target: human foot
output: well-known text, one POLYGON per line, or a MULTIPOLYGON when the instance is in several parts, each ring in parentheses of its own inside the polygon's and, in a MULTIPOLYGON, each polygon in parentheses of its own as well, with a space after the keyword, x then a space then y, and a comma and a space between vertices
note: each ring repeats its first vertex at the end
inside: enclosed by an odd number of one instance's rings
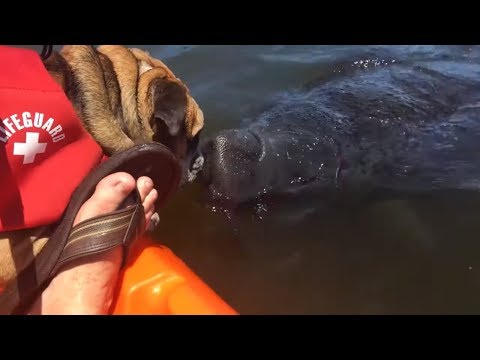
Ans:
MULTIPOLYGON (((31 314, 107 314, 113 298, 113 294, 122 258, 122 249, 118 247, 104 253, 92 255, 85 259, 79 259, 74 261, 61 270, 42 294, 40 298, 32 308, 31 314)), ((80 209, 75 220, 74 225, 84 220, 116 210, 119 206, 137 185, 144 207, 146 227, 148 225, 155 210, 154 205, 158 195, 151 180, 146 177, 140 177, 136 183, 133 177, 127 173, 119 172, 106 177, 99 182, 94 193, 80 209)))
MULTIPOLYGON (((121 172, 109 175, 99 182, 93 195, 80 209, 74 221, 74 226, 80 222, 87 220, 92 217, 108 213, 117 209, 125 199, 134 189, 135 185, 135 181, 133 177, 127 173, 121 172)), ((136 184, 139 190, 144 208, 146 225, 148 226, 149 221, 155 210, 154 205, 158 195, 150 178, 142 176, 138 179, 136 184)))

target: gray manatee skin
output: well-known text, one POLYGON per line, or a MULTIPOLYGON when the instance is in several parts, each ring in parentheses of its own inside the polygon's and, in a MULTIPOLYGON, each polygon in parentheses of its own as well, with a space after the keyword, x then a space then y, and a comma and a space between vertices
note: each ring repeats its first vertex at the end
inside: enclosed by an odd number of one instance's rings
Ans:
POLYGON ((207 185, 213 197, 239 203, 254 199, 261 195, 296 194, 306 191, 317 193, 382 190, 411 193, 448 189, 478 189, 480 182, 480 66, 469 62, 437 61, 412 64, 398 64, 361 71, 294 91, 282 97, 243 128, 224 130, 204 141, 200 148, 205 162, 199 179, 207 185))

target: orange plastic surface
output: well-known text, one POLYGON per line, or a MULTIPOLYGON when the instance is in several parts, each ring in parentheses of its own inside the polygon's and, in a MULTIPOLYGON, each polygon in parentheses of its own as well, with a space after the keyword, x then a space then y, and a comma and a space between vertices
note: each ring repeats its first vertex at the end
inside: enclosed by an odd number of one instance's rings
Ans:
POLYGON ((169 249, 155 243, 148 237, 142 237, 136 241, 130 252, 126 267, 121 275, 114 302, 111 309, 111 314, 116 315, 211 315, 237 315, 238 313, 232 308, 201 279, 181 260, 169 249))

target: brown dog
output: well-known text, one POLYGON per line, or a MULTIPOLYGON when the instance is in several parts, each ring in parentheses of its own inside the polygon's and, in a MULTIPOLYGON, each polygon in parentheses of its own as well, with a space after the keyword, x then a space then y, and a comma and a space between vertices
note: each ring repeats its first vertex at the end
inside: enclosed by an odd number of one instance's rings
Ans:
MULTIPOLYGON (((63 47, 59 52, 53 52, 44 62, 45 67, 56 82, 60 84, 85 127, 102 148, 105 154, 111 155, 140 143, 159 142, 170 148, 183 166, 182 180, 194 177, 195 166, 191 166, 197 152, 198 140, 203 124, 203 114, 184 83, 173 74, 164 63, 141 50, 112 45, 96 47, 85 45, 71 45, 63 47)), ((9 232, 0 234, 0 288, 16 278, 20 272, 28 266, 40 252, 48 241, 51 226, 42 226, 37 228, 9 232)), ((198 157, 195 165, 201 165, 201 157, 198 157)))
POLYGON ((181 162, 183 167, 182 179, 186 180, 187 176, 192 179, 198 166, 191 167, 192 161, 198 157, 197 147, 199 135, 204 123, 203 113, 190 94, 186 85, 173 74, 163 62, 150 56, 147 52, 115 45, 105 45, 97 48, 85 45, 70 45, 62 48, 60 52, 53 52, 51 56, 44 61, 45 66, 54 79, 61 85, 87 129, 108 155, 127 149, 135 144, 156 141, 168 146, 181 162))

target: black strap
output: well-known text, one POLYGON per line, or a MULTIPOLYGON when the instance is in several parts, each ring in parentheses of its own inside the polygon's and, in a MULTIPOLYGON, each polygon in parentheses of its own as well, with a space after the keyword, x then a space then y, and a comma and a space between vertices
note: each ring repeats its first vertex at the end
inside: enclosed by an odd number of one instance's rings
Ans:
POLYGON ((77 224, 72 230, 62 253, 57 263, 52 271, 51 276, 55 275, 61 267, 76 259, 84 257, 93 254, 101 253, 118 246, 124 246, 122 268, 125 264, 129 248, 135 238, 141 234, 145 227, 145 218, 143 206, 140 204, 110 213, 92 218, 77 224))
POLYGON ((48 59, 51 55, 53 50, 53 46, 51 45, 43 45, 43 47, 42 51, 40 55, 42 60, 44 60, 48 59))

